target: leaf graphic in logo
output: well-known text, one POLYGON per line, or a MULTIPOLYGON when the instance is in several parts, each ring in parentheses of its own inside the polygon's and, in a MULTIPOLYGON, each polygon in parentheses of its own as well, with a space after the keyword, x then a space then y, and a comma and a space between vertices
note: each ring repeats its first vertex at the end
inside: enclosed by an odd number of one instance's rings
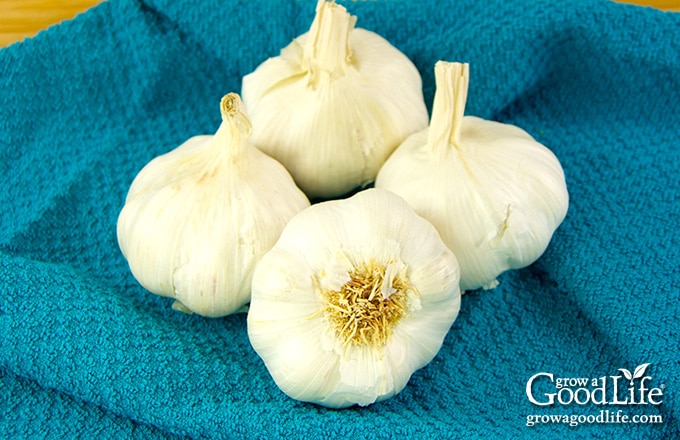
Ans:
POLYGON ((631 372, 626 369, 621 369, 620 367, 619 371, 621 371, 627 380, 632 381, 633 377, 631 373, 631 372))
POLYGON ((635 370, 633 375, 633 379, 641 378, 644 375, 647 368, 650 364, 649 363, 645 363, 638 366, 635 370))

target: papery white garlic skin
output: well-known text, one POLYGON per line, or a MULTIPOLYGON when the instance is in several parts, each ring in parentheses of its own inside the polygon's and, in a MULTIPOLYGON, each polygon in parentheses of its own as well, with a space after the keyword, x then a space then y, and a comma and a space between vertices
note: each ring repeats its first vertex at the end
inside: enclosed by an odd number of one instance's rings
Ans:
POLYGON ((495 287, 497 276, 507 270, 524 267, 532 263, 544 253, 554 232, 566 216, 569 199, 563 169, 554 154, 519 127, 463 114, 467 94, 468 64, 439 62, 435 65, 436 91, 430 127, 408 138, 393 154, 379 172, 374 186, 398 193, 421 215, 434 224, 444 241, 457 256, 461 269, 461 290, 495 287))
POLYGON ((251 343, 279 387, 292 398, 335 408, 347 407, 356 404, 364 406, 389 398, 404 388, 413 372, 429 363, 437 353, 460 308, 459 269, 455 256, 443 243, 432 225, 420 217, 397 195, 378 189, 368 189, 346 199, 316 204, 295 216, 286 227, 276 245, 263 257, 255 270, 251 302, 248 314, 248 332, 251 343), (367 328, 376 322, 362 314, 369 310, 345 295, 351 280, 367 280, 368 290, 354 289, 374 296, 361 298, 392 311, 398 310, 397 315, 377 314, 388 324, 367 328), (380 273, 377 279, 367 274, 380 273), (360 316, 350 321, 347 316, 360 316))
POLYGON ((177 299, 177 308, 210 317, 222 316, 236 312, 249 301, 252 273, 259 258, 272 247, 286 223, 299 211, 309 206, 307 198, 296 186, 283 166, 254 147, 248 140, 249 121, 237 94, 229 94, 222 99, 223 121, 215 135, 195 136, 173 150, 150 161, 134 179, 118 219, 117 232, 119 245, 136 279, 151 293, 177 299))
POLYGON ((243 78, 242 95, 253 122, 253 143, 283 164, 291 173, 299 187, 313 200, 339 196, 373 181, 380 167, 395 148, 409 135, 427 127, 428 115, 423 96, 420 74, 409 58, 380 36, 367 30, 354 27, 356 17, 351 16, 343 6, 321 0, 317 4, 317 14, 309 32, 298 37, 282 50, 279 56, 267 60, 243 78))

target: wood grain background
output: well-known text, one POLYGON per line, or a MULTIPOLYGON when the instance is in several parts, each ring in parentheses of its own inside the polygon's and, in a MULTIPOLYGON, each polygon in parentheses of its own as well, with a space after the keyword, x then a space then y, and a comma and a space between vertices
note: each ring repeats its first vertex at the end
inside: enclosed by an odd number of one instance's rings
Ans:
MULTIPOLYGON (((78 14, 101 2, 103 0, 0 0, 0 47, 4 47, 27 37, 33 36, 39 31, 64 20, 73 18, 78 14)), ((680 0, 618 0, 627 3, 633 3, 646 6, 652 6, 663 10, 680 11, 680 0)))

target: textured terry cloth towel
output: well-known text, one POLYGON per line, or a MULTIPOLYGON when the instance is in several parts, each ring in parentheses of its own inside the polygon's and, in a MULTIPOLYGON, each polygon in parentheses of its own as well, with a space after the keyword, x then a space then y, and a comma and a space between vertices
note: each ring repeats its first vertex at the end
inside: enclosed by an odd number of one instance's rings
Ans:
POLYGON ((0 200, 0 438, 371 438, 680 438, 679 271, 680 15, 604 1, 438 0, 345 3, 361 27, 380 33, 413 60, 422 75, 426 102, 431 105, 434 92, 433 65, 439 60, 470 62, 471 82, 466 113, 518 125, 549 147, 563 163, 571 198, 569 212, 544 255, 529 267, 502 275, 495 290, 470 292, 463 297, 461 312, 433 363, 415 373, 402 394, 366 408, 329 410, 290 399, 280 392, 248 342, 245 314, 212 320, 172 311, 171 300, 151 295, 135 282, 116 244, 115 222, 133 177, 151 159, 174 148, 192 135, 214 133, 220 121, 219 100, 225 93, 240 90, 241 78, 310 27, 315 1, 229 1, 111 0, 66 23, 0 51, 0 165, 2 169, 0 200), (632 404, 626 374, 637 369, 644 377, 633 378, 634 403, 642 381, 657 404, 632 404), (568 380, 553 404, 544 405, 558 389, 557 378, 588 378, 587 385, 568 380), (596 391, 604 377, 606 398, 628 402, 603 405, 596 391), (541 372, 531 388, 534 404, 526 391, 530 378, 541 372))

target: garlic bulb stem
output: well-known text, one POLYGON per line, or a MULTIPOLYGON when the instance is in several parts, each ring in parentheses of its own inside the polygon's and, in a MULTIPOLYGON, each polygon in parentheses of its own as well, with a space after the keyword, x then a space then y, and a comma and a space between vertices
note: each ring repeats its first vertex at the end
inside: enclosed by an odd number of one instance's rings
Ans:
POLYGON ((252 129, 251 123, 245 111, 245 107, 239 95, 235 93, 229 93, 223 97, 220 103, 220 111, 223 122, 215 134, 212 143, 215 148, 223 149, 226 145, 229 149, 226 154, 233 159, 239 156, 249 145, 249 139, 252 129))
POLYGON ((435 78, 436 88, 427 143, 432 150, 443 149, 448 150, 450 145, 456 148, 460 148, 460 132, 467 98, 469 81, 469 64, 444 62, 440 61, 435 64, 435 78))
POLYGON ((302 65, 309 75, 309 85, 315 89, 323 79, 330 81, 335 78, 344 76, 351 57, 351 51, 349 47, 349 39, 350 33, 354 28, 356 21, 356 17, 350 15, 345 8, 337 6, 334 1, 319 0, 317 4, 316 13, 309 32, 307 40, 304 45, 302 65))
POLYGON ((246 113, 244 105, 237 93, 229 93, 222 98, 220 105, 222 120, 226 122, 232 120, 242 134, 249 136, 252 130, 252 126, 246 113))

